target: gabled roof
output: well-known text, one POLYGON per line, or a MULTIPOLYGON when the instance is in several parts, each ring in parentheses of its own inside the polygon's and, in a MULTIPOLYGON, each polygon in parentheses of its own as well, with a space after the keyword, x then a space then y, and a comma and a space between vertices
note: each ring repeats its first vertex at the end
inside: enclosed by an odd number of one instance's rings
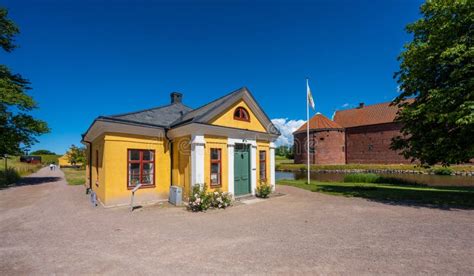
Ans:
POLYGON ((366 125, 373 125, 377 124, 390 123, 394 121, 397 115, 399 108, 395 106, 390 105, 391 102, 387 102, 383 103, 370 105, 352 109, 337 111, 334 116, 334 121, 340 125, 345 128, 366 125))
POLYGON ((178 120, 185 114, 191 111, 193 109, 186 106, 181 103, 176 103, 168 105, 134 112, 108 116, 104 116, 101 118, 106 118, 111 120, 124 121, 153 125, 168 127, 174 122, 178 120))
POLYGON ((215 115, 223 111, 238 100, 242 99, 247 102, 254 113, 266 128, 267 132, 273 135, 281 134, 255 100, 247 88, 243 87, 194 110, 186 106, 179 102, 164 106, 133 112, 115 115, 103 116, 96 118, 86 132, 82 135, 84 139, 96 122, 103 124, 112 123, 127 125, 131 128, 136 127, 144 127, 163 131, 186 124, 195 123, 208 124, 210 117, 215 115))
POLYGON ((269 133, 280 135, 280 133, 263 110, 258 104, 253 96, 246 87, 242 87, 209 103, 187 113, 176 121, 171 124, 171 127, 176 127, 183 124, 192 123, 199 123, 206 124, 212 116, 216 115, 228 108, 237 101, 241 99, 245 100, 255 114, 266 128, 269 133))
MULTIPOLYGON (((343 127, 335 122, 330 120, 330 119, 320 113, 318 113, 309 120, 309 126, 310 130, 324 130, 339 129, 343 129, 343 127)), ((306 131, 307 127, 307 123, 304 123, 301 127, 294 132, 295 133, 302 132, 306 131)))

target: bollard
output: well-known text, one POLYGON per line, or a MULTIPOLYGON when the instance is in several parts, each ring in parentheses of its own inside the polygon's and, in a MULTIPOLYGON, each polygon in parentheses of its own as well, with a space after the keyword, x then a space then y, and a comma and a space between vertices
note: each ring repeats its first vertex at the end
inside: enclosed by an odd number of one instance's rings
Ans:
POLYGON ((142 184, 138 184, 138 185, 130 191, 132 192, 131 196, 130 211, 133 212, 134 208, 134 195, 137 190, 142 186, 142 184))

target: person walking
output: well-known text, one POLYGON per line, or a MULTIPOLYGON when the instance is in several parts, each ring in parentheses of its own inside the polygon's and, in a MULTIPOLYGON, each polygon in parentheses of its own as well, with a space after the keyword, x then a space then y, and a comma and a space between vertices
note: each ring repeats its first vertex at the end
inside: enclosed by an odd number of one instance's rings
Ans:
POLYGON ((52 163, 50 163, 49 168, 50 166, 50 171, 53 171, 54 169, 54 164, 52 163))

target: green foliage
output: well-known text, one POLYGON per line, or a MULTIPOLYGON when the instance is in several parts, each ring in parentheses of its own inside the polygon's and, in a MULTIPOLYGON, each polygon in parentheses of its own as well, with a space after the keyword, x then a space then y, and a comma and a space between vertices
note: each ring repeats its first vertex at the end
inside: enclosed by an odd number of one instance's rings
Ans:
POLYGON ((262 198, 266 198, 271 194, 272 190, 271 191, 271 186, 267 184, 262 182, 261 184, 256 187, 256 196, 262 198))
POLYGON ((14 44, 14 36, 18 34, 19 33, 19 29, 14 22, 7 17, 8 13, 7 9, 3 8, 0 8, 0 47, 1 47, 7 52, 11 52, 14 48, 18 47, 14 44))
POLYGON ((59 156, 57 155, 40 155, 42 159, 42 164, 49 164, 53 163, 58 164, 58 160, 59 156))
POLYGON ((232 202, 232 196, 230 193, 219 191, 221 190, 217 190, 213 192, 210 192, 208 195, 210 203, 210 207, 215 208, 220 208, 224 209, 230 206, 232 202))
POLYGON ((194 212, 204 211, 210 208, 225 208, 231 206, 232 202, 232 196, 230 193, 224 192, 217 190, 213 192, 207 192, 207 188, 205 184, 204 184, 202 189, 200 184, 192 186, 192 193, 189 199, 188 205, 188 209, 194 212))
POLYGON ((433 170, 434 174, 439 175, 452 175, 454 171, 450 168, 446 167, 440 167, 442 168, 437 168, 433 170))
POLYGON ((21 179, 21 177, 18 171, 11 167, 10 167, 6 169, 8 170, 0 170, 0 186, 4 186, 10 184, 12 184, 16 182, 21 179))
POLYGON ((37 150, 30 153, 30 155, 55 155, 57 154, 48 150, 42 149, 41 150, 37 150))
MULTIPOLYGON (((50 130, 44 121, 38 120, 27 114, 27 112, 32 110, 37 107, 32 97, 26 94, 26 91, 30 89, 28 80, 24 79, 21 75, 12 73, 5 65, 0 65, 0 142, 0 154, 8 154, 12 155, 19 154, 25 149, 29 148, 33 144, 37 142, 36 136, 46 133, 50 130)), ((20 32, 15 24, 7 17, 8 13, 5 8, 0 8, 0 47, 7 52, 11 52, 16 46, 13 42, 14 36, 20 32)))
POLYGON ((203 189, 199 184, 192 186, 192 192, 189 198, 189 202, 188 207, 190 210, 194 212, 203 211, 207 210, 210 206, 210 199, 208 194, 207 191, 206 185, 202 185, 203 189))
POLYGON ((68 160, 72 165, 79 164, 86 164, 86 148, 82 146, 78 147, 72 144, 67 153, 68 160))
POLYGON ((284 157, 288 159, 294 159, 294 157, 293 148, 288 146, 283 146, 285 145, 277 147, 275 151, 275 155, 278 156, 284 157))
POLYGON ((413 41, 407 44, 403 53, 399 57, 400 63, 400 71, 395 74, 401 93, 392 103, 402 107, 397 120, 403 124, 402 135, 393 139, 392 148, 401 151, 404 156, 428 165, 439 163, 445 165, 463 163, 467 162, 474 157, 474 49, 472 41, 474 34, 474 1, 454 1, 432 0, 425 3, 420 7, 423 18, 407 26, 407 32, 413 35, 413 41), (405 101, 413 97, 413 101, 405 101))

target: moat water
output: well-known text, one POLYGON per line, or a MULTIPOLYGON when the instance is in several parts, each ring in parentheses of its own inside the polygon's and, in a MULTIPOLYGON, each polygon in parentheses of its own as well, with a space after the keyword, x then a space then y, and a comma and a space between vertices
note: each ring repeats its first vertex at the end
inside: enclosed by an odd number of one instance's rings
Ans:
MULTIPOLYGON (((438 175, 418 174, 386 174, 380 173, 381 176, 399 179, 410 183, 415 184, 433 186, 470 186, 474 187, 474 177, 470 176, 442 176, 438 175)), ((323 173, 311 172, 311 179, 316 181, 327 182, 343 182, 345 173, 323 173)), ((287 172, 277 171, 275 176, 277 180, 286 179, 293 180, 306 179, 307 175, 306 172, 287 172)))

